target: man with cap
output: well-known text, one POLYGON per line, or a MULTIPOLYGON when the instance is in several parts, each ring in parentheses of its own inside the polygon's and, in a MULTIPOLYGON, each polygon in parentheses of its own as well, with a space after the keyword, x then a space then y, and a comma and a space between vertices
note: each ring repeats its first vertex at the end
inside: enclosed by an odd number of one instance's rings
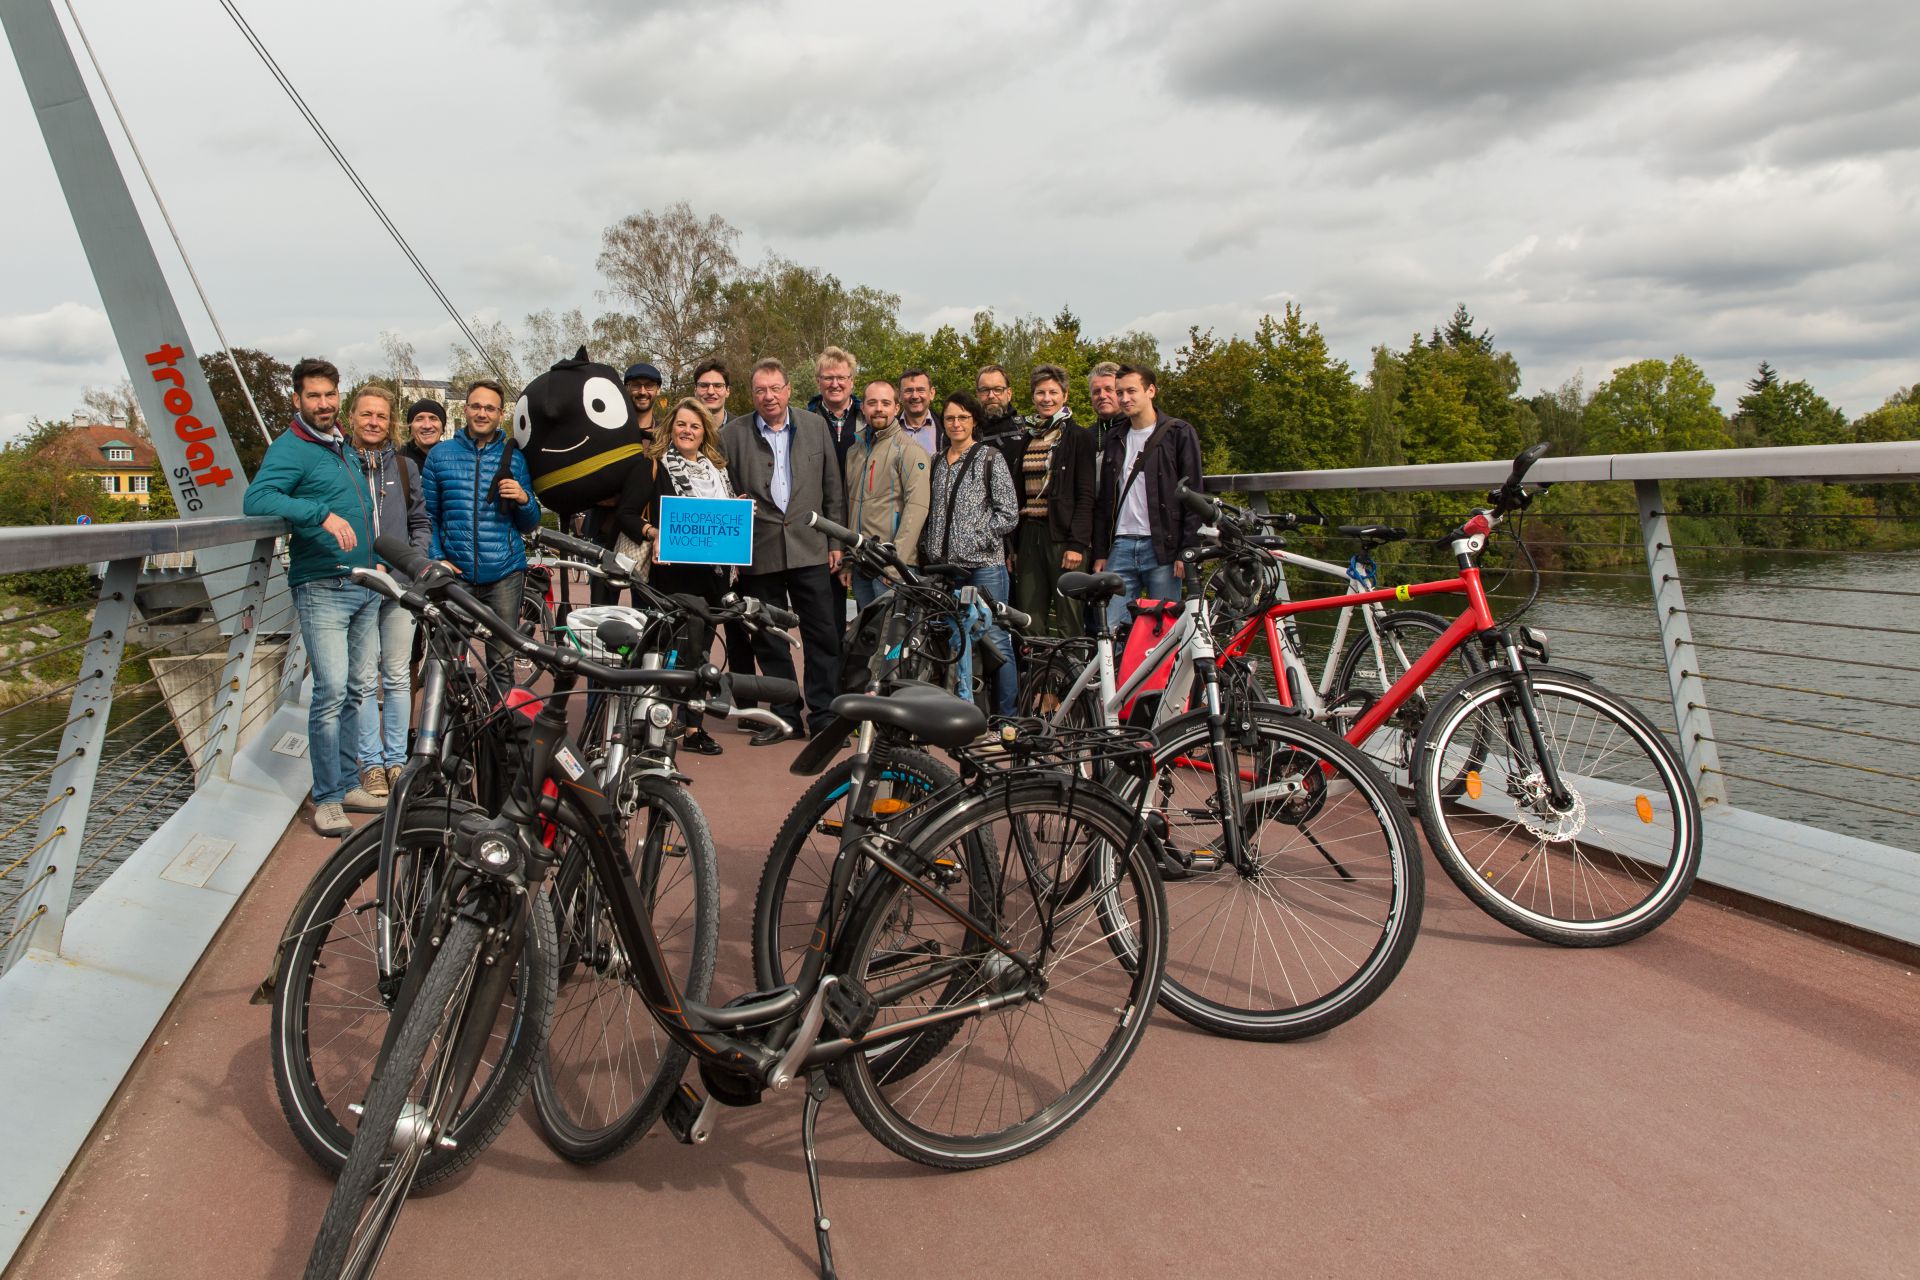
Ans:
POLYGON ((655 428, 654 413, 663 383, 662 375, 655 365, 642 361, 630 365, 624 376, 625 388, 636 409, 640 432, 651 441, 655 428))
POLYGON ((403 456, 412 460, 417 472, 424 473, 427 454, 443 437, 448 413, 441 402, 429 398, 415 401, 406 412, 410 440, 397 451, 403 456))

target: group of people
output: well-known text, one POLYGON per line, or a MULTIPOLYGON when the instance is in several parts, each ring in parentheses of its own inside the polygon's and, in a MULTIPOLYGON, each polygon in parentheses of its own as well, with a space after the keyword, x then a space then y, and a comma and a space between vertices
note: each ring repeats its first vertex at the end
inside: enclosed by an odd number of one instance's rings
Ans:
MULTIPOLYGON (((749 372, 750 410, 729 416, 733 374, 719 358, 696 366, 690 394, 665 410, 659 369, 644 361, 627 369, 624 383, 647 441, 617 500, 589 512, 585 532, 608 546, 656 550, 661 497, 750 498, 754 504, 751 563, 736 570, 650 559, 654 587, 716 600, 731 589, 798 615, 804 702, 773 708, 799 735, 819 727, 838 688, 848 597, 864 608, 886 585, 858 571, 808 519, 813 513, 891 543, 908 564, 959 566, 969 584, 1022 610, 1052 634, 1078 633, 1086 622, 1054 586, 1066 570, 1114 571, 1126 584, 1107 621, 1123 624, 1130 598, 1178 599, 1185 570, 1179 553, 1197 543, 1199 521, 1177 498, 1179 484, 1198 485, 1201 447, 1193 425, 1158 410, 1153 368, 1102 362, 1088 376, 1094 423, 1077 422, 1069 406, 1069 375, 1056 365, 1040 364, 1029 377, 1030 414, 1018 414, 1008 370, 988 364, 971 389, 939 395, 924 368, 863 380, 853 354, 832 346, 815 359, 817 393, 804 408, 793 406, 791 377, 778 359, 760 359, 749 372)), ((289 579, 314 675, 310 728, 315 829, 334 836, 352 829, 346 811, 379 811, 407 750, 412 615, 345 577, 351 566, 379 566, 373 538, 403 529, 416 549, 451 566, 505 617, 517 617, 527 567, 522 537, 542 519, 525 461, 501 430, 507 402, 500 384, 482 378, 466 388, 465 429, 448 437, 445 406, 423 399, 406 409, 407 441, 398 443, 394 397, 376 385, 356 391, 342 427, 338 370, 324 360, 304 360, 293 369, 296 420, 271 446, 246 498, 247 513, 282 517, 293 527, 289 579)), ((794 679, 793 657, 776 639, 739 632, 725 636, 728 666, 794 679)), ((1010 636, 995 626, 985 636, 1001 658, 993 677, 996 711, 1012 711, 1017 672, 1010 636)), ((695 719, 682 745, 701 754, 720 754, 721 746, 695 719)), ((695 634, 687 648, 705 654, 713 637, 695 634)), ((761 728, 755 746, 790 734, 761 728)))

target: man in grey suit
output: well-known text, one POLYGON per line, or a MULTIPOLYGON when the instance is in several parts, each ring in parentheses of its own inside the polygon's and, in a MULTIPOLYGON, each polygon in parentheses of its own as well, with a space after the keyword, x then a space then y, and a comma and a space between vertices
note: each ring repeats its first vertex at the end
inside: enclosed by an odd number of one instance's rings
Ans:
MULTIPOLYGON (((842 619, 837 615, 833 576, 839 567, 841 551, 807 523, 814 511, 838 523, 845 523, 844 487, 836 452, 825 421, 818 414, 790 408, 791 384, 780 361, 769 358, 755 364, 750 385, 755 411, 729 421, 721 434, 734 493, 755 500, 752 564, 742 572, 738 585, 742 593, 793 611, 800 617, 806 714, 811 729, 824 724, 828 705, 838 691, 842 619)), ((773 677, 793 679, 793 661, 781 641, 756 635, 754 646, 761 672, 773 677)), ((772 709, 795 726, 801 725, 801 706, 783 705, 772 709)), ((770 727, 752 737, 754 746, 780 741, 786 735, 770 727)))

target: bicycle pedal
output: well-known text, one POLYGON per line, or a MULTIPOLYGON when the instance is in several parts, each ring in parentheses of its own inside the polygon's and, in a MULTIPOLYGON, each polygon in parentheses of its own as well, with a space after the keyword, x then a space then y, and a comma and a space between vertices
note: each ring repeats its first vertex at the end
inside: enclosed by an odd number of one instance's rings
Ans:
POLYGON ((703 1099, 690 1083, 682 1081, 669 1099, 662 1117, 671 1133, 681 1144, 694 1145, 704 1143, 712 1135, 712 1098, 703 1099))
POLYGON ((828 990, 824 1003, 824 1012, 827 1023, 838 1035, 851 1039, 863 1035, 876 1019, 876 1005, 869 992, 850 976, 842 975, 834 986, 828 990))
POLYGON ((1214 850, 1202 849, 1185 855, 1189 869, 1194 872, 1209 872, 1217 870, 1222 863, 1221 857, 1214 850))

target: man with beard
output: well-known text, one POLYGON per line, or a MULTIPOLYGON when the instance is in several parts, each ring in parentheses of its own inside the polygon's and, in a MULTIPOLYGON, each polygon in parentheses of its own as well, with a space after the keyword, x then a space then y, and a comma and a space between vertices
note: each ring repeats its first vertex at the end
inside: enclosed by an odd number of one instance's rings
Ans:
POLYGON ((650 442, 655 430, 654 413, 662 385, 662 377, 656 366, 647 362, 638 362, 628 368, 624 376, 625 388, 636 409, 640 433, 650 442))
POLYGON ((902 373, 898 384, 902 411, 899 421, 902 430, 931 457, 939 451, 943 443, 938 421, 931 409, 934 393, 929 373, 923 368, 910 368, 902 373))
POLYGON ((291 426, 272 442, 244 498, 246 515, 280 517, 291 526, 287 575, 312 672, 308 751, 312 772, 313 827, 322 835, 340 837, 353 831, 344 811, 378 812, 386 803, 359 786, 356 750, 361 707, 375 690, 379 596, 347 576, 351 567, 374 567, 372 513, 360 468, 339 428, 339 371, 330 361, 307 357, 294 366, 292 377, 296 413, 291 426))
POLYGON ((1009 474, 1017 477, 1020 473, 1021 455, 1026 445, 1025 422, 1015 414, 1009 374, 1003 366, 992 364, 981 369, 976 378, 976 393, 985 408, 986 418, 977 428, 976 438, 997 448, 1008 462, 1009 474))
MULTIPOLYGON (((896 390, 890 382, 878 378, 868 385, 864 405, 865 424, 846 458, 845 477, 849 526, 856 532, 894 544, 899 557, 908 564, 917 563, 918 543, 928 511, 930 472, 929 456, 898 427, 896 390)), ((855 602, 862 609, 885 590, 884 582, 843 566, 843 577, 848 577, 855 602)))

